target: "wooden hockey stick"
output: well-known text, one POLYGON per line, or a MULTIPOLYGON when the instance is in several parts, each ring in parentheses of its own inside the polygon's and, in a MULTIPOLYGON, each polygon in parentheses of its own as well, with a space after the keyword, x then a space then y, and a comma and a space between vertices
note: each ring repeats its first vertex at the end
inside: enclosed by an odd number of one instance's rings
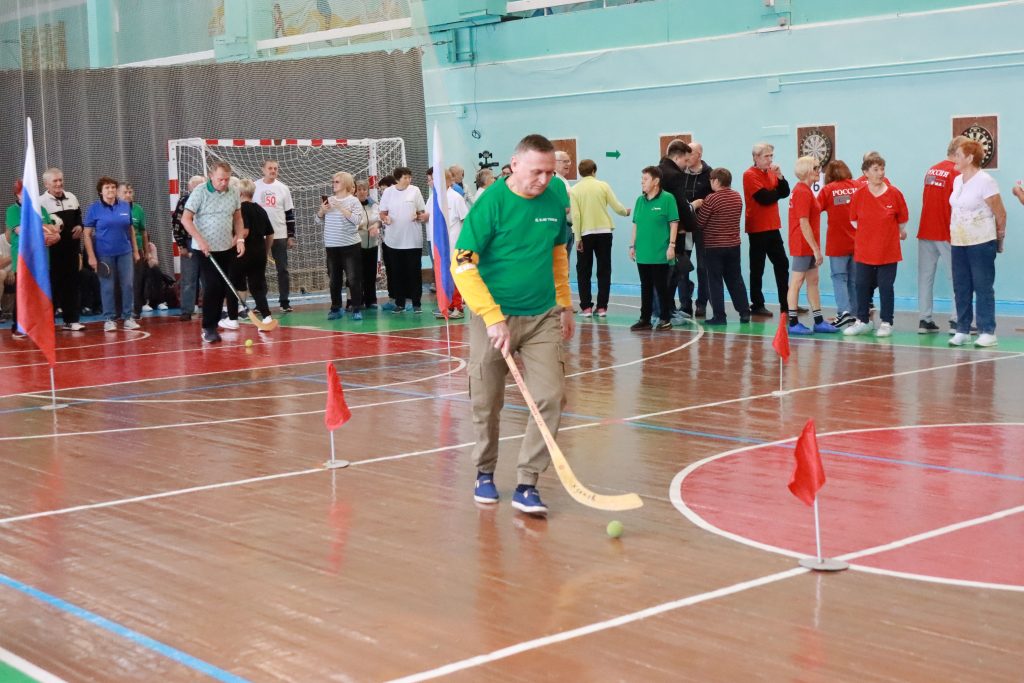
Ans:
POLYGON ((248 307, 217 262, 211 255, 207 257, 212 263, 240 304, 245 308, 246 314, 250 321, 261 331, 267 332, 272 331, 277 328, 279 324, 277 320, 272 319, 269 323, 265 323, 261 317, 253 310, 248 307))
POLYGON ((635 509, 643 506, 643 500, 635 493, 612 495, 598 494, 585 487, 576 477, 564 455, 551 434, 511 355, 505 355, 504 357, 516 383, 547 446, 557 475, 567 492, 578 502, 592 508, 609 511, 617 511, 635 509))

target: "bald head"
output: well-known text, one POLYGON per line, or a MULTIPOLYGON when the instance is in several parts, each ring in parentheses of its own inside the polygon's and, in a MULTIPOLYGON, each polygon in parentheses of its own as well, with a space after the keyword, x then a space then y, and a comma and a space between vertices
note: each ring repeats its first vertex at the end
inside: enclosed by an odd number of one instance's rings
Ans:
POLYGON ((697 142, 690 142, 689 145, 691 151, 688 157, 688 167, 692 170, 699 170, 703 164, 702 159, 703 147, 701 143, 697 142))
POLYGON ((559 175, 564 177, 571 172, 572 162, 570 155, 566 152, 562 150, 555 150, 556 171, 559 175))

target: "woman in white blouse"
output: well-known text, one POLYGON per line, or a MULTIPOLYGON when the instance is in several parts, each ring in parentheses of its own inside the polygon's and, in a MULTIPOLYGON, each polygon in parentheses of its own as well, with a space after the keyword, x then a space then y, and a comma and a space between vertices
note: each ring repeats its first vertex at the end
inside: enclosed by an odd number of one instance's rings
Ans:
POLYGON ((968 140, 959 146, 953 157, 955 168, 961 174, 954 181, 950 202, 951 208, 951 256, 956 309, 958 313, 957 332, 949 341, 951 345, 960 346, 970 342, 970 324, 975 316, 980 335, 975 342, 976 346, 989 347, 997 345, 994 294, 995 260, 997 252, 1001 251, 1006 225, 1006 212, 995 180, 980 167, 985 152, 979 142, 968 140))

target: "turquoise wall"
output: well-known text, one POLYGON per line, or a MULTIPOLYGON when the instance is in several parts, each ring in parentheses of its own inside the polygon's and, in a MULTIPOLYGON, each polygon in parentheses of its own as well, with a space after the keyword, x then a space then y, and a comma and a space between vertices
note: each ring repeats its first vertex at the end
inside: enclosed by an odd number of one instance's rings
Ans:
MULTIPOLYGON (((1024 211, 1008 191, 1022 174, 1024 99, 1018 94, 1024 73, 1024 48, 1018 29, 1024 22, 1024 6, 1017 3, 980 4, 957 11, 893 14, 893 9, 949 8, 964 2, 777 3, 776 9, 796 23, 790 29, 762 31, 777 24, 778 14, 769 18, 760 0, 720 5, 698 0, 691 2, 656 2, 495 24, 475 29, 476 64, 448 65, 441 53, 425 73, 428 125, 437 122, 444 133, 447 155, 467 166, 475 165, 478 152, 487 148, 503 161, 522 134, 537 131, 554 138, 577 138, 579 157, 597 160, 598 176, 610 183, 627 206, 639 195, 639 170, 658 159, 659 135, 688 131, 704 144, 706 161, 730 168, 737 177, 750 163, 750 146, 761 139, 776 145, 776 159, 791 179, 796 156, 796 127, 811 124, 837 125, 837 156, 857 168, 864 151, 877 148, 888 160, 887 175, 907 195, 912 215, 896 288, 903 308, 916 308, 916 226, 924 171, 945 156, 953 116, 999 114, 1000 168, 991 172, 1003 189, 1010 216, 1007 249, 998 266, 997 298, 1024 302, 1024 272, 1004 265, 1024 253, 1024 236, 1013 238, 1024 211), (836 14, 849 15, 854 7, 889 10, 886 16, 836 21, 836 14), (669 39, 693 31, 695 22, 725 34, 715 38, 669 39), (643 44, 597 49, 612 34, 633 42, 639 35, 643 44), (575 54, 544 54, 559 46, 590 47, 575 54), (623 153, 618 160, 604 157, 612 149, 623 153)), ((627 256, 629 221, 616 217, 617 238, 613 266, 614 283, 636 284, 636 269, 627 256)), ((937 284, 937 297, 950 299, 950 287, 944 282, 937 284)))

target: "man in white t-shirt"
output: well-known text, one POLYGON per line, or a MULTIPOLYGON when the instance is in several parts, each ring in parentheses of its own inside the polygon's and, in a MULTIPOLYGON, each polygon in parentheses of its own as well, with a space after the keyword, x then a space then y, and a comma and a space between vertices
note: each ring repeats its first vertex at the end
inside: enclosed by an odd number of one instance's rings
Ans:
POLYGON ((406 167, 397 167, 393 174, 396 184, 385 191, 380 200, 379 211, 381 222, 385 225, 384 242, 391 250, 394 273, 388 273, 389 278, 395 278, 395 314, 406 310, 420 314, 422 286, 421 263, 423 244, 423 230, 421 223, 429 220, 420 188, 411 185, 412 171, 406 167))
POLYGON ((268 237, 268 249, 275 263, 278 282, 279 306, 284 313, 292 311, 289 300, 290 286, 288 267, 288 249, 295 246, 295 221, 292 197, 288 186, 278 179, 279 163, 272 159, 266 159, 262 165, 263 178, 255 182, 255 194, 252 200, 265 210, 275 231, 272 238, 268 237))
MULTIPOLYGON (((572 168, 572 160, 569 154, 562 150, 556 150, 555 154, 556 168, 556 172, 553 180, 560 180, 565 187, 566 194, 572 202, 571 188, 565 174, 570 173, 572 168)), ((566 248, 570 258, 574 250, 574 237, 572 219, 571 206, 566 208, 567 228, 567 237, 566 248)))

